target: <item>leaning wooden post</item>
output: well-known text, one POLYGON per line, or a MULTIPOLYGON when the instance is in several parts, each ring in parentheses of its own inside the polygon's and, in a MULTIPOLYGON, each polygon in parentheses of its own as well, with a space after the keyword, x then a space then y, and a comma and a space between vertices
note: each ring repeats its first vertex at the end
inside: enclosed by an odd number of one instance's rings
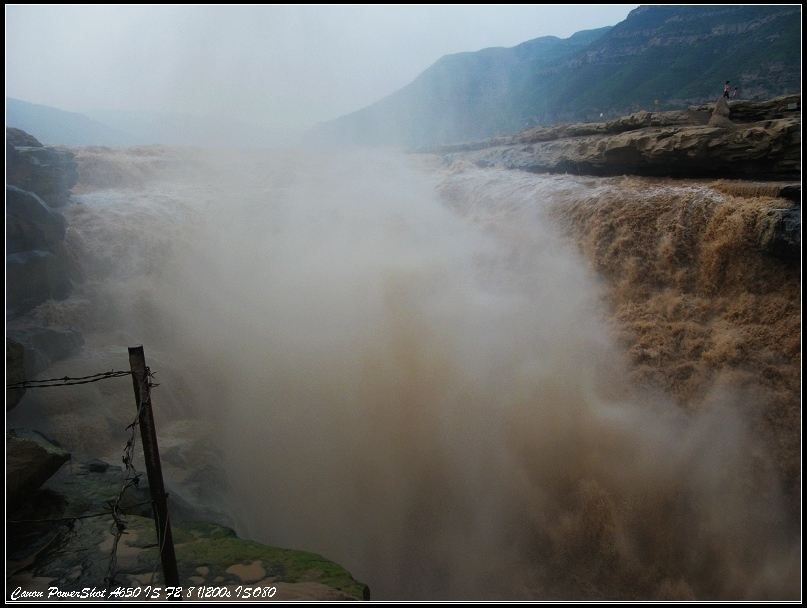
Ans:
POLYGON ((155 519, 160 556, 166 586, 179 587, 179 577, 167 505, 156 434, 150 398, 149 382, 143 346, 128 347, 136 402, 140 412, 139 421, 145 461, 155 519))

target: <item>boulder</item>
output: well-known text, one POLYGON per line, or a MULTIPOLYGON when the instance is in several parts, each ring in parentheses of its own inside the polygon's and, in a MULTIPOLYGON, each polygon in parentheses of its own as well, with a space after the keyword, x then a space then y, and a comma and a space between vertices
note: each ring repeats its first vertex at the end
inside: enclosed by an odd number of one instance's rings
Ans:
POLYGON ((787 185, 781 188, 779 192, 778 196, 796 203, 801 203, 801 184, 793 184, 791 185, 787 185))
POLYGON ((34 494, 70 457, 69 453, 36 431, 11 429, 6 433, 6 502, 9 513, 20 506, 34 494))
POLYGON ((734 126, 730 119, 730 110, 726 98, 722 97, 718 99, 718 100, 712 113, 712 115, 707 125, 708 127, 719 128, 730 128, 734 126))
POLYGON ((712 116, 722 116, 728 118, 731 114, 728 101, 725 97, 719 97, 712 112, 712 116))
POLYGON ((63 216, 51 208, 69 201, 70 189, 77 183, 77 167, 72 152, 42 146, 34 137, 18 129, 6 128, 6 316, 7 320, 26 313, 49 299, 66 299, 73 288, 68 276, 69 260, 63 254, 67 224, 63 216))
POLYGON ((800 203, 789 208, 771 209, 767 214, 762 223, 762 227, 760 232, 759 245, 762 251, 772 256, 797 262, 801 261, 801 207, 800 203))
POLYGON ((6 139, 7 153, 9 147, 43 147, 43 145, 34 137, 21 129, 10 127, 6 127, 6 139))
POLYGON ((6 185, 12 185, 27 191, 34 192, 51 207, 60 207, 70 199, 70 189, 74 187, 78 180, 78 169, 72 151, 42 146, 35 138, 20 130, 7 128, 6 153, 6 185))
POLYGON ((6 253, 10 254, 34 250, 41 250, 55 253, 60 243, 64 240, 67 224, 64 216, 53 210, 38 196, 32 192, 26 191, 14 186, 6 185, 6 253))
POLYGON ((29 311, 49 299, 64 300, 69 296, 72 290, 72 284, 68 276, 68 265, 65 259, 48 251, 34 250, 15 253, 6 256, 6 312, 7 318, 16 316, 29 311))
POLYGON ((35 326, 31 326, 23 328, 16 327, 7 329, 7 340, 9 337, 24 349, 24 373, 29 380, 55 362, 66 358, 73 354, 83 346, 84 342, 83 335, 80 331, 70 328, 59 328, 35 326))

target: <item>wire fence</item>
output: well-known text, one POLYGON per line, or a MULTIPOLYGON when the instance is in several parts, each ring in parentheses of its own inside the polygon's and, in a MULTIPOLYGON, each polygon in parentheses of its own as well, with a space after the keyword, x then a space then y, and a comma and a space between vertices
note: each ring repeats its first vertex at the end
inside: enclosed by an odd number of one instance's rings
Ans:
MULTIPOLYGON (((115 498, 107 502, 107 508, 104 512, 66 518, 31 520, 8 520, 8 523, 70 522, 97 517, 111 516, 110 533, 113 537, 113 545, 110 553, 105 581, 107 598, 114 584, 120 585, 121 581, 116 580, 117 571, 117 556, 120 539, 127 529, 126 508, 141 507, 150 503, 156 516, 158 512, 154 505, 154 500, 135 504, 124 507, 124 496, 130 488, 138 489, 142 474, 134 467, 134 457, 138 431, 144 406, 150 402, 151 389, 160 385, 152 382, 154 374, 147 366, 143 377, 139 384, 139 399, 137 411, 133 421, 125 428, 130 434, 123 452, 122 460, 124 467, 124 479, 120 490, 115 498)), ((6 384, 6 389, 19 389, 46 388, 86 384, 108 379, 130 376, 137 378, 133 371, 112 371, 80 377, 66 377, 37 380, 27 380, 6 384)), ((152 571, 150 584, 154 582, 157 567, 152 571)), ((161 556, 164 547, 159 546, 161 556)))
POLYGON ((129 371, 114 371, 104 372, 88 376, 72 378, 67 376, 60 378, 37 380, 25 380, 13 383, 7 384, 5 389, 49 388, 47 387, 67 386, 91 383, 106 379, 128 376, 131 376, 133 372, 129 371))

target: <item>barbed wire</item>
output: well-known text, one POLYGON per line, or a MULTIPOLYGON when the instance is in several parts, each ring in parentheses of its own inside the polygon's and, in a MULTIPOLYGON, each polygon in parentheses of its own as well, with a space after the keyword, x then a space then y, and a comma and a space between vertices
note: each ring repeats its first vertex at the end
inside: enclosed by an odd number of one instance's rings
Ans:
MULTIPOLYGON (((125 470, 123 484, 116 498, 107 503, 109 510, 103 513, 48 520, 26 520, 12 521, 8 523, 29 523, 51 521, 71 521, 111 515, 113 521, 110 527, 110 532, 113 536, 113 544, 110 554, 107 571, 104 581, 107 585, 107 594, 111 591, 113 585, 122 583, 116 580, 117 570, 117 553, 120 540, 123 534, 127 534, 126 509, 123 505, 124 494, 131 487, 138 488, 142 475, 134 466, 134 454, 140 420, 145 404, 150 402, 150 390, 160 384, 152 382, 154 374, 147 366, 140 386, 140 399, 135 419, 125 428, 131 431, 131 435, 126 444, 122 458, 125 470)), ((7 384, 6 389, 44 388, 85 384, 107 379, 134 375, 134 371, 112 371, 80 377, 66 377, 37 380, 28 380, 7 384)), ((151 503, 155 517, 159 517, 154 506, 154 500, 129 506, 140 506, 151 503)), ((151 575, 152 583, 155 578, 158 560, 151 575)), ((161 555, 164 547, 157 545, 161 555)), ((167 520, 164 525, 168 525, 167 520)))
MULTIPOLYGON (((140 386, 139 393, 140 397, 137 413, 132 423, 125 428, 131 429, 131 435, 126 445, 122 459, 125 469, 123 485, 115 501, 109 501, 109 505, 113 521, 109 531, 114 537, 107 570, 107 575, 104 579, 107 585, 107 593, 111 592, 112 586, 121 582, 116 581, 117 567, 117 551, 120 539, 126 532, 127 523, 124 517, 125 513, 121 505, 125 491, 131 487, 137 488, 142 475, 135 468, 133 462, 138 429, 142 412, 145 404, 150 402, 150 390, 155 385, 151 383, 152 373, 149 367, 146 367, 140 386)), ((153 580, 157 568, 151 575, 153 580)), ((152 510, 156 513, 152 500, 152 510)))
MULTIPOLYGON (((96 517, 103 517, 111 515, 109 510, 103 512, 79 516, 75 516, 56 518, 30 519, 10 519, 6 522, 10 524, 33 523, 48 523, 71 522, 84 519, 88 519, 96 517)), ((127 506, 126 509, 130 509, 136 507, 140 507, 152 504, 151 501, 146 501, 139 503, 135 503, 127 506)))
POLYGON ((105 372, 83 377, 67 377, 38 380, 25 380, 5 385, 7 389, 15 389, 42 388, 60 386, 66 386, 90 383, 106 379, 133 375, 131 371, 113 371, 105 372))

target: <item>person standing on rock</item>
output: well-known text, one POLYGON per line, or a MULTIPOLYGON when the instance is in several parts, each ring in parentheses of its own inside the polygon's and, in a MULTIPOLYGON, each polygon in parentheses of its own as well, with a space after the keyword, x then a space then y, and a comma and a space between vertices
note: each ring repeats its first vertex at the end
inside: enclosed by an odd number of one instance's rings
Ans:
POLYGON ((727 80, 724 86, 724 91, 723 96, 727 99, 731 98, 730 97, 730 82, 731 81, 727 80))
POLYGON ((732 94, 732 99, 736 99, 738 94, 738 89, 739 88, 735 87, 732 94))

